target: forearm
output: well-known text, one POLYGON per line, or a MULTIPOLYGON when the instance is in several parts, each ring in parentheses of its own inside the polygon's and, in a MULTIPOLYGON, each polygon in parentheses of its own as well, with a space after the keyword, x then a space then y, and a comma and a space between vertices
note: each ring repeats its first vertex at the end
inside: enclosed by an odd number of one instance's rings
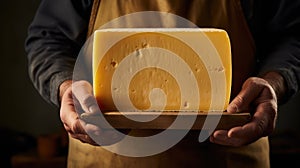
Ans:
MULTIPOLYGON (((76 59, 71 57, 71 54, 61 54, 58 52, 52 51, 46 49, 52 46, 47 47, 38 49, 31 48, 28 54, 28 59, 29 75, 32 82, 39 92, 42 97, 48 102, 57 106, 59 106, 58 99, 58 89, 60 84, 66 80, 72 79, 73 73, 74 64, 76 59), (38 50, 43 50, 43 52, 38 52, 38 50)), ((35 42, 39 44, 39 41, 35 42)))
POLYGON ((59 106, 59 88, 64 81, 72 79, 74 66, 78 53, 86 38, 86 33, 92 1, 74 1, 68 0, 64 1, 56 0, 46 0, 42 1, 32 22, 28 30, 28 34, 25 45, 25 49, 28 54, 27 56, 28 60, 29 75, 34 85, 44 99, 50 103, 59 106))
POLYGON ((265 5, 261 9, 261 13, 256 14, 261 16, 260 22, 256 23, 255 37, 257 46, 257 54, 259 62, 259 69, 258 73, 260 77, 266 78, 275 90, 280 103, 285 103, 299 91, 300 87, 300 37, 298 31, 300 27, 300 12, 299 14, 300 6, 300 1, 291 1, 277 0, 271 3, 268 1, 259 1, 265 5), (272 75, 268 74, 269 72, 273 72, 272 75), (268 13, 268 15, 263 15, 263 13, 268 13), (277 72, 277 76, 273 74, 277 72))
POLYGON ((267 79, 269 82, 275 89, 277 95, 280 101, 279 102, 280 104, 285 103, 298 92, 299 92, 300 82, 300 40, 295 37, 290 37, 282 41, 273 47, 273 52, 265 53, 267 55, 261 62, 261 68, 259 74, 260 77, 268 78, 267 79), (270 74, 270 72, 274 72, 270 74))

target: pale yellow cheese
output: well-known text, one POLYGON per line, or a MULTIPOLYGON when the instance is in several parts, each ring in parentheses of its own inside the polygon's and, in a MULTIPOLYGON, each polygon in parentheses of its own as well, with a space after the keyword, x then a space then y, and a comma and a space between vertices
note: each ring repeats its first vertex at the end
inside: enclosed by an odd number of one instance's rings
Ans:
POLYGON ((112 29, 98 30, 94 33, 93 52, 93 80, 94 94, 102 111, 138 111, 185 110, 216 111, 225 110, 229 102, 231 83, 231 51, 229 38, 225 30, 215 29, 140 29, 112 29))

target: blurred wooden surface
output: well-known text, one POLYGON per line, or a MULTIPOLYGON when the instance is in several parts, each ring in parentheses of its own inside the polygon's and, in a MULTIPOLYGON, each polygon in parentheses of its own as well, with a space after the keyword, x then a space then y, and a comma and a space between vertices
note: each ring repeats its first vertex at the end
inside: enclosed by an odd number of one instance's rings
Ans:
POLYGON ((12 168, 66 168, 67 166, 67 157, 65 156, 52 157, 46 158, 42 158, 35 154, 31 154, 25 153, 24 154, 20 154, 16 155, 11 158, 11 164, 12 168))

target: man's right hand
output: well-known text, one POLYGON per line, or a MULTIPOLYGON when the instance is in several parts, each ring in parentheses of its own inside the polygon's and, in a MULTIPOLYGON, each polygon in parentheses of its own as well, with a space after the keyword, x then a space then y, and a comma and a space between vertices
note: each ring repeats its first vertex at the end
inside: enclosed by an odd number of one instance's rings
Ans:
POLYGON ((123 138, 114 130, 104 130, 97 126, 92 124, 87 123, 79 118, 80 114, 84 113, 88 113, 97 114, 101 113, 96 100, 94 97, 92 90, 92 87, 90 83, 86 81, 77 81, 73 83, 70 81, 66 81, 60 85, 60 91, 61 101, 60 116, 61 120, 66 130, 70 136, 79 140, 84 143, 88 143, 95 146, 102 145, 110 145, 115 143, 119 141, 123 138), (96 143, 89 135, 91 135, 101 141, 96 143))

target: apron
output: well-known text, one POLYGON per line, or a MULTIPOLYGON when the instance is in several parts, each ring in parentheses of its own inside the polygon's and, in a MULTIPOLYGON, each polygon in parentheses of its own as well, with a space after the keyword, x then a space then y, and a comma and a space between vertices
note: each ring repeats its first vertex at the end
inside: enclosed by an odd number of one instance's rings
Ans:
MULTIPOLYGON (((241 7, 240 0, 100 0, 94 0, 89 26, 88 37, 97 29, 115 18, 136 12, 149 11, 157 11, 175 14, 191 21, 199 27, 207 27, 220 28, 226 30, 231 40, 232 54, 233 76, 231 98, 234 98, 239 92, 244 81, 251 76, 255 66, 255 46, 241 7)), ((247 167, 251 168, 256 167, 261 167, 265 168, 269 167, 269 146, 267 137, 261 139, 251 144, 241 147, 230 147, 214 144, 207 141, 203 143, 198 143, 198 138, 200 131, 190 131, 181 141, 170 149, 162 153, 153 156, 137 158, 118 155, 106 150, 101 147, 97 147, 81 143, 80 141, 70 137, 68 160, 68 167, 81 167, 127 168, 170 167, 174 168, 181 167, 247 167)), ((132 27, 128 24, 127 27, 132 27)))

